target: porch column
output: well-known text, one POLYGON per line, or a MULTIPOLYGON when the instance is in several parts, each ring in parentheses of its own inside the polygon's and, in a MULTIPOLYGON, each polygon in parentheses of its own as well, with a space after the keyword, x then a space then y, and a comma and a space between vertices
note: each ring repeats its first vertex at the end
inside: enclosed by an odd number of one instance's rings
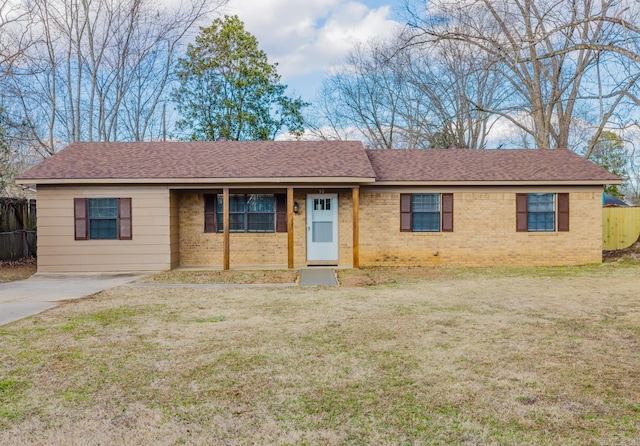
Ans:
POLYGON ((352 216, 353 224, 353 268, 359 268, 359 187, 354 187, 352 190, 352 196, 353 218, 352 216))
POLYGON ((230 253, 229 222, 229 211, 230 199, 229 188, 223 188, 223 270, 228 270, 230 267, 230 253))
POLYGON ((293 230, 294 204, 293 188, 289 187, 287 190, 287 223, 288 245, 288 268, 291 269, 294 267, 294 234, 293 230))

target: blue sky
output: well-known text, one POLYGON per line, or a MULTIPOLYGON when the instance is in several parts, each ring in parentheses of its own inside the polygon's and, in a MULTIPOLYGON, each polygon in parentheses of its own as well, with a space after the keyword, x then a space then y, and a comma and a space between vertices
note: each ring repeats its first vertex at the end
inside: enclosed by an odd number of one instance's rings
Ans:
POLYGON ((391 35, 399 25, 399 13, 405 3, 401 0, 230 0, 224 14, 237 14, 245 24, 245 28, 257 38, 261 47, 267 54, 270 62, 279 64, 278 70, 283 82, 289 86, 289 95, 298 95, 311 102, 320 86, 324 70, 341 62, 349 50, 357 42, 391 35))

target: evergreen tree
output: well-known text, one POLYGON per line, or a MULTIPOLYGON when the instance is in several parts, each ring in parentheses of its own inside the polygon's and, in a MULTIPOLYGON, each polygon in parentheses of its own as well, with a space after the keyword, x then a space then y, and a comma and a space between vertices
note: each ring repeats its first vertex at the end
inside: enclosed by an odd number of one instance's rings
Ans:
POLYGON ((202 28, 194 43, 188 46, 186 57, 179 60, 178 73, 180 85, 173 94, 177 109, 182 118, 178 123, 178 128, 187 134, 190 140, 216 140, 223 137, 232 140, 273 140, 283 127, 295 136, 300 136, 303 132, 302 108, 307 105, 300 98, 294 99, 285 96, 286 85, 281 84, 276 70, 277 64, 270 64, 264 51, 259 49, 257 39, 245 30, 243 22, 236 16, 225 16, 224 19, 216 19, 210 27, 202 28))

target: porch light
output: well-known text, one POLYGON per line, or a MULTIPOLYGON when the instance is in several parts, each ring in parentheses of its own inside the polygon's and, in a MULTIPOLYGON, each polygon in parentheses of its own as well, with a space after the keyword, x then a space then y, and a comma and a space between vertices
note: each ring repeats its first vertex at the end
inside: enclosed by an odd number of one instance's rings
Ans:
POLYGON ((294 213, 297 214, 298 214, 299 210, 299 206, 297 202, 294 202, 293 209, 294 213))

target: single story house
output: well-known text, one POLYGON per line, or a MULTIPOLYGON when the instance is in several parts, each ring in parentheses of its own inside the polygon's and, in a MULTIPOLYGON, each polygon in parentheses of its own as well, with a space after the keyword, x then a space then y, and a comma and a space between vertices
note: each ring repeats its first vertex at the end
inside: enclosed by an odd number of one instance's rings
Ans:
POLYGON ((353 267, 376 265, 468 266, 515 265, 568 265, 601 262, 603 185, 621 183, 617 176, 567 150, 475 150, 461 149, 415 150, 371 150, 354 141, 219 141, 207 142, 74 143, 20 176, 19 183, 37 185, 38 263, 39 272, 156 271, 188 266, 221 268, 248 267, 294 268, 310 265, 335 265, 353 267))

